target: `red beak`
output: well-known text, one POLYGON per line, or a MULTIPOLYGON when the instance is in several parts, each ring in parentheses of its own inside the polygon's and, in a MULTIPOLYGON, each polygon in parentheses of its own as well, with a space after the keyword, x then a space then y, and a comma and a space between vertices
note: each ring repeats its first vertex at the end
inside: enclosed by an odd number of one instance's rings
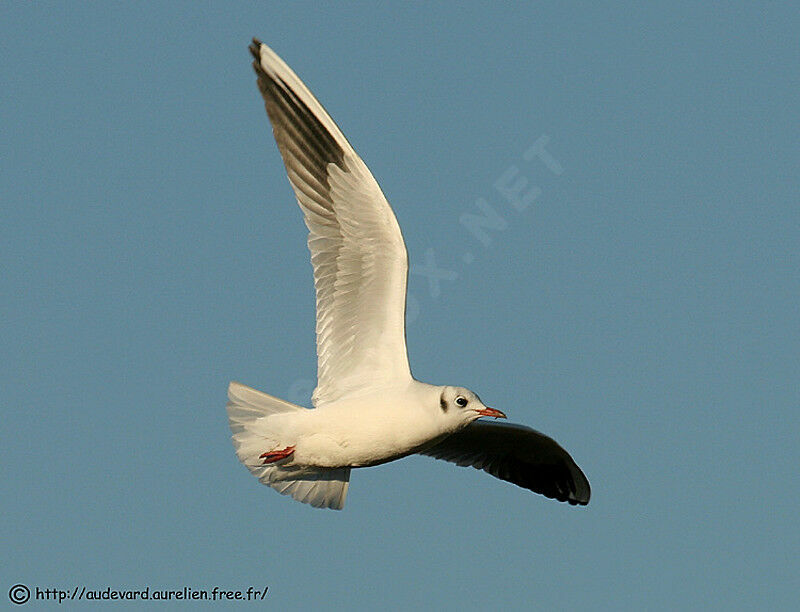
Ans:
POLYGON ((477 412, 481 416, 485 416, 499 418, 507 418, 505 414, 498 410, 491 408, 485 408, 477 412))

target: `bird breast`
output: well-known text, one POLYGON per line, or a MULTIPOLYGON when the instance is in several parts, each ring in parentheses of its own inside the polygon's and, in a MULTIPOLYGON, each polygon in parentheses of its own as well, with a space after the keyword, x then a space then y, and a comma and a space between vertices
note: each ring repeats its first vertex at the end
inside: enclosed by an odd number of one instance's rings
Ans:
POLYGON ((298 429, 294 462, 323 467, 363 467, 381 464, 411 454, 442 435, 442 426, 433 413, 421 409, 414 403, 388 403, 385 398, 362 398, 357 400, 342 401, 302 413, 303 422, 298 429))

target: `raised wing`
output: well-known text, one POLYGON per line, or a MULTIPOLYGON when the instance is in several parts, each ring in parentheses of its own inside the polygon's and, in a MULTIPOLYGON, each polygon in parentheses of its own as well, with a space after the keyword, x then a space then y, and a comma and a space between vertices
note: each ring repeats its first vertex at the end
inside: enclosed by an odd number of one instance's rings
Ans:
POLYGON ((317 324, 318 384, 313 396, 314 405, 326 403, 371 387, 389 386, 411 378, 405 342, 405 311, 408 262, 406 250, 399 226, 389 204, 371 173, 322 106, 297 76, 268 46, 255 39, 249 48, 255 59, 253 65, 278 147, 309 231, 308 245, 310 250, 316 291, 317 324))
POLYGON ((512 424, 477 421, 421 453, 435 458, 452 462, 460 466, 470 466, 483 470, 496 477, 556 500, 573 504, 587 505, 590 498, 590 485, 585 476, 567 452, 551 438, 528 427, 512 424))

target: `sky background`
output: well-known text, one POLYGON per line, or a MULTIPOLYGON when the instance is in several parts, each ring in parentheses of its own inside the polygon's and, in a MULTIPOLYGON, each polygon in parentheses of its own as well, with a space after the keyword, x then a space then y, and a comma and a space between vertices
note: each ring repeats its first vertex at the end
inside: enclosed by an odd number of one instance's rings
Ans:
POLYGON ((0 597, 16 582, 39 588, 268 588, 273 609, 582 609, 775 608, 795 604, 799 588, 800 422, 800 122, 800 14, 795 3, 728 3, 724 9, 681 3, 499 7, 496 3, 394 5, 290 3, 79 3, 5 2, 0 9, 0 147, 2 470, 0 597), (414 376, 429 383, 466 385, 511 418, 550 434, 568 449, 592 482, 592 502, 584 509, 558 504, 477 471, 419 457, 354 472, 344 512, 322 511, 298 503, 259 484, 235 458, 225 415, 226 385, 233 379, 296 402, 306 402, 315 381, 314 295, 305 232, 258 93, 246 46, 253 35, 272 45, 318 96, 371 169, 396 211, 410 255, 408 348, 414 376), (498 215, 481 241, 461 220, 480 211, 478 201, 498 215), (530 197, 520 211, 498 185, 517 182, 530 197), (524 155, 542 137, 551 161, 524 155))

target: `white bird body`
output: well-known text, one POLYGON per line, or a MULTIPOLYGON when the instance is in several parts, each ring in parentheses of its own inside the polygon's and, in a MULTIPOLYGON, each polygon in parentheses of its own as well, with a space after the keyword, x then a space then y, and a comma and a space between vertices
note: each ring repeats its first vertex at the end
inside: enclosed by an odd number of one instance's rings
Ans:
POLYGON ((437 405, 441 391, 436 387, 415 380, 401 387, 390 387, 380 391, 347 398, 309 410, 280 413, 264 417, 261 429, 263 437, 276 448, 295 447, 293 454, 282 466, 286 468, 308 465, 329 468, 374 466, 414 453, 428 445, 435 439, 453 432, 460 424, 444 418, 437 411, 425 410, 426 406, 437 405))
POLYGON ((318 384, 312 398, 314 409, 306 409, 235 382, 229 385, 228 414, 238 457, 261 482, 312 506, 342 509, 352 468, 378 465, 416 452, 482 469, 502 479, 570 504, 588 504, 589 482, 568 454, 555 441, 527 427, 475 422, 480 416, 505 417, 502 412, 485 406, 476 394, 462 387, 436 386, 414 380, 409 367, 405 341, 405 308, 408 259, 400 228, 389 204, 372 175, 325 110, 298 77, 270 48, 254 39, 250 49, 274 135, 307 226, 317 300, 318 384))

